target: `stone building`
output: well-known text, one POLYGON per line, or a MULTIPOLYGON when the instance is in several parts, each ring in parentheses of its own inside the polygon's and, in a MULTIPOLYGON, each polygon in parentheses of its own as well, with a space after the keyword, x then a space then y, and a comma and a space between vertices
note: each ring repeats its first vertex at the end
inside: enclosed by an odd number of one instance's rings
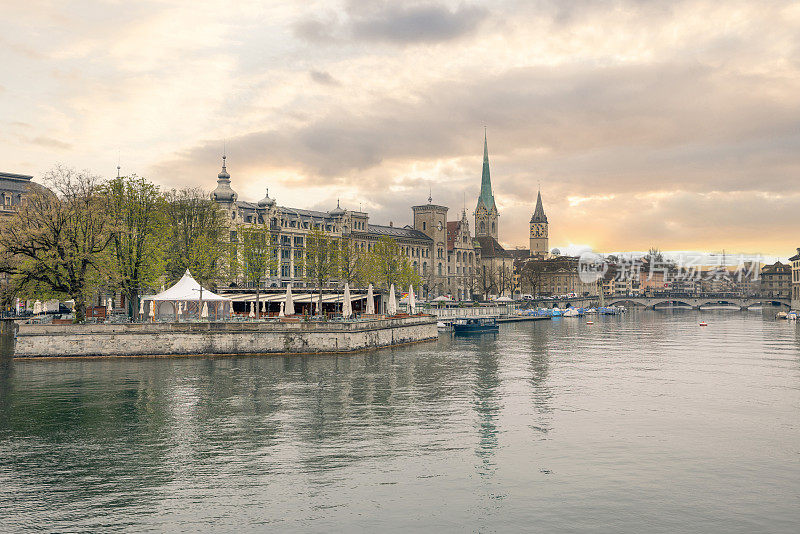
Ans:
POLYGON ((797 248, 797 254, 789 258, 791 269, 791 279, 790 283, 791 287, 791 309, 796 310, 800 310, 800 248, 797 248))
POLYGON ((5 172, 0 172, 0 217, 13 215, 22 201, 23 196, 31 186, 32 176, 5 172))
POLYGON ((779 261, 774 264, 764 266, 761 271, 760 276, 760 294, 766 297, 791 298, 792 282, 792 266, 784 264, 779 261))

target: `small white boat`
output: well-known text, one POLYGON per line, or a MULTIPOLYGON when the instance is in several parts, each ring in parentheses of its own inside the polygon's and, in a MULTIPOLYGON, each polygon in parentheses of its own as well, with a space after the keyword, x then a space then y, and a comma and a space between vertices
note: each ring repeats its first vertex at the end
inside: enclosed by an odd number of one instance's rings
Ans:
POLYGON ((781 311, 783 312, 778 312, 775 317, 777 318, 775 319, 787 319, 789 313, 781 311))
POLYGON ((594 308, 590 308, 584 311, 585 314, 597 314, 597 310, 594 308))
POLYGON ((563 312, 562 316, 565 317, 576 317, 580 315, 580 312, 575 308, 569 308, 563 312))
POLYGON ((452 326, 446 323, 441 321, 437 321, 437 329, 440 331, 448 331, 452 329, 452 326))
POLYGON ((797 321, 798 319, 798 312, 793 310, 789 312, 788 313, 786 319, 792 321, 797 321))

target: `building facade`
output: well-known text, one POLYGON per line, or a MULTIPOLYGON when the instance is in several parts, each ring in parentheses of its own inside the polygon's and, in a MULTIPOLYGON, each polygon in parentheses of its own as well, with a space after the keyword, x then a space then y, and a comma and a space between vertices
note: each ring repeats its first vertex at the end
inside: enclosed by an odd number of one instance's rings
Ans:
POLYGON ((760 276, 760 294, 766 297, 787 298, 791 298, 792 284, 792 267, 779 261, 774 264, 764 266, 761 271, 760 276))
POLYGON ((18 208, 22 201, 23 196, 31 186, 32 176, 5 172, 0 172, 0 217, 12 215, 18 208))
POLYGON ((791 309, 796 310, 800 310, 800 248, 797 248, 797 254, 789 258, 791 269, 791 279, 790 283, 791 299, 791 309))

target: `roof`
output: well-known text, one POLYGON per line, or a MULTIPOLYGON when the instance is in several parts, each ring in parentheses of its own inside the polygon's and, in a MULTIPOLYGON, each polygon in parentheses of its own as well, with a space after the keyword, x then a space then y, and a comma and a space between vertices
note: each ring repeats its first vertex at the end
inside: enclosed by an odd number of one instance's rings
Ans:
POLYGON ((5 179, 17 181, 30 181, 33 176, 20 174, 4 172, 0 172, 0 179, 5 179))
POLYGON ((432 239, 424 233, 415 229, 408 227, 399 227, 379 225, 372 224, 368 224, 368 234, 382 236, 395 237, 428 241, 432 241, 432 239))
POLYGON ((761 275, 778 274, 787 274, 791 273, 791 267, 779 261, 771 265, 767 265, 762 268, 761 275))
POLYGON ((451 252, 454 248, 455 240, 460 230, 461 221, 454 221, 450 222, 447 222, 447 250, 451 252))
POLYGON ((475 237, 479 244, 481 249, 481 256, 484 258, 500 257, 505 255, 505 250, 492 236, 475 237))
POLYGON ((536 205, 535 210, 530 221, 532 223, 548 223, 547 218, 543 207, 540 190, 537 195, 537 201, 536 205))
POLYGON ((481 185, 481 190, 478 199, 478 205, 482 204, 486 207, 487 211, 491 211, 492 208, 495 207, 495 203, 491 185, 489 162, 488 157, 488 145, 485 133, 483 163, 481 185))
POLYGON ((165 301, 177 301, 198 300, 202 297, 202 301, 230 301, 231 299, 216 294, 204 288, 192 277, 188 269, 184 275, 176 284, 164 291, 156 295, 142 297, 142 300, 165 301))
POLYGON ((800 260, 800 248, 798 248, 797 251, 798 253, 795 255, 789 258, 790 261, 795 261, 800 260))

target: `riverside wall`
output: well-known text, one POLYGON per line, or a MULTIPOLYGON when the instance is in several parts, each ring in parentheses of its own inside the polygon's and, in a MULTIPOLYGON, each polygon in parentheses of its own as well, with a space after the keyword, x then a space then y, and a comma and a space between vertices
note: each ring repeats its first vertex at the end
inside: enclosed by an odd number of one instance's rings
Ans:
POLYGON ((341 353, 353 352, 435 339, 438 335, 435 318, 429 315, 353 322, 302 322, 296 323, 220 322, 129 324, 71 325, 20 325, 16 335, 14 357, 145 356, 174 355, 223 355, 341 353))

